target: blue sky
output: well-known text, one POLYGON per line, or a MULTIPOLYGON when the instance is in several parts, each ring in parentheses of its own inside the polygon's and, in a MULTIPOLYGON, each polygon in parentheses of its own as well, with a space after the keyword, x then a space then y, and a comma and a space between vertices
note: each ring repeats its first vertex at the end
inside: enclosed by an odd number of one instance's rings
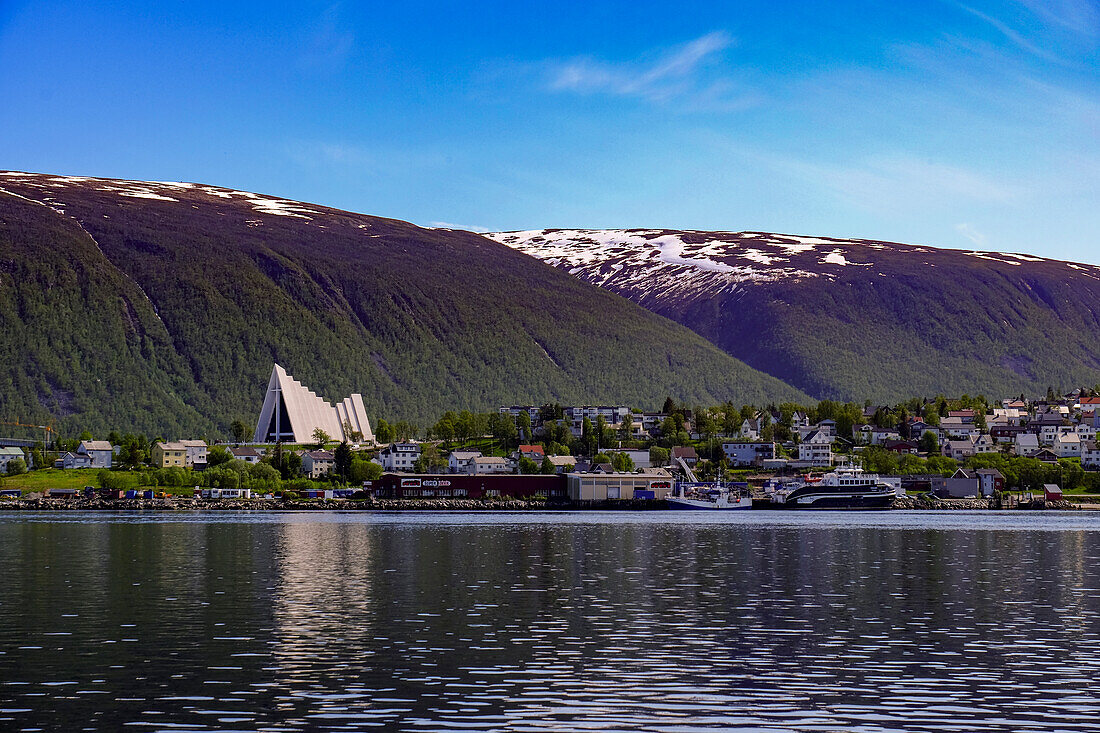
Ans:
POLYGON ((975 2, 425 3, 24 2, 5 0, 0 15, 0 167, 41 172, 213 183, 417 222, 497 230, 554 227, 654 227, 743 230, 874 238, 952 247, 1018 251, 1100 264, 1100 0, 975 2))

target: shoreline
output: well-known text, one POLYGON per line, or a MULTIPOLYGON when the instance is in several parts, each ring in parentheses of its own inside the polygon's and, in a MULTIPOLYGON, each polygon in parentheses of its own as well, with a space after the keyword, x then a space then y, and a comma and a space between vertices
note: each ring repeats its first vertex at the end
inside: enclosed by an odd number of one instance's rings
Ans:
MULTIPOLYGON (((533 512, 548 511, 673 511, 664 500, 610 500, 598 502, 544 501, 528 501, 513 499, 478 500, 474 499, 391 499, 286 501, 278 499, 225 500, 179 499, 53 499, 35 498, 0 502, 0 512, 47 511, 208 511, 243 512, 385 511, 533 512)), ((1038 501, 1009 508, 996 506, 992 500, 962 499, 946 500, 923 497, 900 497, 891 508, 867 511, 1073 511, 1088 512, 1100 509, 1100 505, 1093 506, 1068 502, 1049 503, 1038 501)), ((860 511, 851 509, 783 509, 760 502, 745 511, 791 512, 860 511)))

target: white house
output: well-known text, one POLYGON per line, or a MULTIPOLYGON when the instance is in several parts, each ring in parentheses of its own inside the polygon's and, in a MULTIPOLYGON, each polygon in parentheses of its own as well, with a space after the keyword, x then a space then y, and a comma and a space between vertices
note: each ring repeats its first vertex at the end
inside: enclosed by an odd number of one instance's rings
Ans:
POLYGON ((0 473, 6 473, 10 461, 17 459, 25 460, 24 454, 22 450, 16 447, 0 447, 0 473))
POLYGON ((1015 440, 1015 451, 1017 455, 1027 457, 1032 456, 1040 450, 1040 445, 1038 436, 1032 433, 1021 433, 1016 435, 1015 440))
POLYGON ((731 441, 722 443, 723 450, 732 465, 739 466, 761 465, 764 460, 774 459, 776 455, 775 443, 758 441, 750 442, 737 442, 731 441))
POLYGON ((85 454, 70 452, 64 452, 54 463, 54 467, 66 469, 83 468, 88 468, 92 467, 91 457, 85 454))
POLYGON ((981 434, 972 440, 974 448, 974 453, 979 454, 992 453, 996 451, 997 447, 995 442, 989 434, 981 434))
POLYGON ((548 460, 555 466, 555 473, 560 474, 567 473, 573 470, 577 462, 576 458, 572 456, 548 456, 548 460))
MULTIPOLYGON (((470 473, 469 468, 473 460, 482 456, 481 451, 453 451, 448 458, 448 465, 450 473, 470 473)), ((502 411, 507 408, 501 408, 502 411)))
POLYGON ((255 464, 260 461, 260 454, 255 448, 244 446, 242 447, 232 447, 228 449, 230 454, 234 459, 241 460, 247 463, 255 464))
POLYGON ((760 421, 756 419, 747 419, 742 422, 740 430, 740 436, 745 439, 755 441, 760 439, 760 421))
POLYGON ((828 466, 832 464, 832 438, 819 430, 809 434, 798 446, 798 458, 800 462, 807 462, 815 466, 828 466))
POLYGON ((1076 432, 1059 434, 1054 439, 1052 448, 1059 458, 1063 458, 1080 457, 1082 453, 1081 441, 1080 437, 1076 432))
POLYGON ((113 460, 113 449, 109 441, 103 441, 85 440, 80 442, 76 452, 78 454, 88 456, 90 463, 89 467, 98 468, 111 468, 113 460))
POLYGON ((468 469, 468 473, 477 475, 490 474, 498 474, 511 473, 511 468, 507 459, 501 457, 487 456, 480 456, 473 459, 468 469))
POLYGON ((204 440, 183 440, 179 442, 186 448, 185 463, 186 466, 205 465, 208 461, 208 447, 204 440))
POLYGON ((977 437, 981 432, 979 428, 972 422, 966 422, 962 417, 943 417, 940 422, 940 429, 946 438, 950 439, 961 440, 977 437))
POLYGON ((412 442, 393 443, 382 449, 379 456, 382 467, 386 471, 395 472, 412 470, 421 453, 421 448, 419 444, 412 442))

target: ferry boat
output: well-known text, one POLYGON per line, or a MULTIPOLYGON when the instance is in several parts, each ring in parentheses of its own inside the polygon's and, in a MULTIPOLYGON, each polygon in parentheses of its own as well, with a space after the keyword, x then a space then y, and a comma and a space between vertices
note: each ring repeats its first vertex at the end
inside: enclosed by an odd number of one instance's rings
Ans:
POLYGON ((666 496, 670 510, 735 510, 752 508, 752 496, 740 490, 744 485, 724 485, 716 483, 692 482, 678 482, 676 493, 666 496))
POLYGON ((773 507, 785 509, 887 509, 892 507, 896 493, 895 488, 881 480, 877 474, 866 474, 861 467, 841 467, 820 477, 812 477, 808 475, 797 481, 766 487, 771 495, 773 507))

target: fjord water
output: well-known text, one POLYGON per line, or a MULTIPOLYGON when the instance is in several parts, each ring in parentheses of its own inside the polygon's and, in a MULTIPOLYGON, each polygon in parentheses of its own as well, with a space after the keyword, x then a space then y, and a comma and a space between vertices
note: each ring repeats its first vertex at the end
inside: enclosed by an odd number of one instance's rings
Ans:
POLYGON ((408 514, 330 513, 280 514, 0 514, 0 730, 621 730, 972 731, 1095 730, 1100 712, 1100 517, 1029 513, 741 513, 723 516, 684 513, 408 514))

